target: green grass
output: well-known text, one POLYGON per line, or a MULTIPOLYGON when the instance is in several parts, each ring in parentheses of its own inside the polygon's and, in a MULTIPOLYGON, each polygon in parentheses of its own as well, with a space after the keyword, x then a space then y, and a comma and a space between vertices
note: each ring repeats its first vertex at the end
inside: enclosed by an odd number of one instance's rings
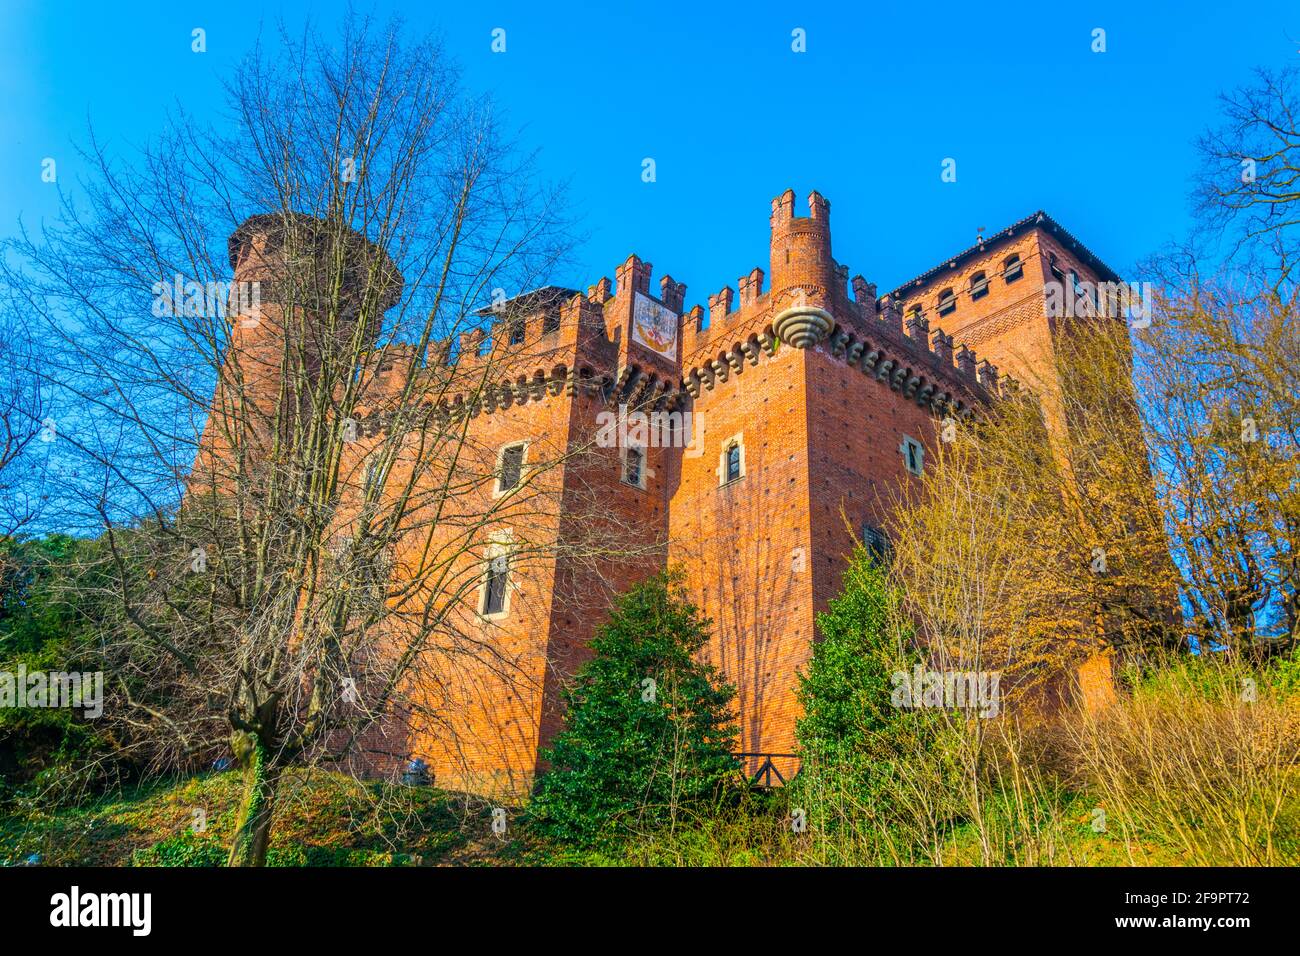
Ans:
MULTIPOLYGON (((491 806, 464 795, 428 788, 408 788, 382 783, 361 783, 342 775, 317 771, 288 778, 280 797, 268 864, 274 866, 542 865, 547 866, 796 866, 832 862, 865 865, 888 863, 869 847, 840 844, 830 848, 814 833, 792 834, 784 794, 758 795, 673 829, 631 838, 617 849, 599 851, 563 846, 532 837, 511 810, 511 831, 502 839, 491 832, 491 806)), ((224 865, 243 782, 237 773, 211 773, 184 779, 163 779, 132 787, 79 807, 0 815, 0 863, 14 866, 36 853, 44 865, 167 866, 224 865)), ((1043 812, 1038 826, 1025 828, 1010 811, 1001 814, 994 801, 986 811, 986 831, 994 834, 996 865, 1179 866, 1188 862, 1171 839, 1126 836, 1112 812, 1105 833, 1093 830, 1095 800, 1073 794, 1043 812)), ((936 859, 911 859, 900 862, 980 865, 981 839, 973 823, 952 824, 936 859)))
MULTIPOLYGON (((491 833, 490 808, 478 800, 430 788, 413 789, 381 783, 360 783, 342 775, 316 772, 288 777, 281 790, 268 863, 283 866, 368 866, 509 864, 525 852, 516 840, 499 838, 491 833)), ((163 779, 132 787, 82 806, 48 811, 32 810, 0 816, 0 863, 14 865, 36 853, 45 865, 223 865, 233 831, 242 780, 237 773, 212 773, 181 780, 163 779)))

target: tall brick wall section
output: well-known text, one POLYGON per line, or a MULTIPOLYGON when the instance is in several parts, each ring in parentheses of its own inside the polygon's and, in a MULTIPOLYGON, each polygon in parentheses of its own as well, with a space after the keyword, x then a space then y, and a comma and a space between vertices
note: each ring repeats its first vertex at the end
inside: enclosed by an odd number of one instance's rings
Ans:
POLYGON ((681 456, 681 478, 672 495, 670 559, 685 568, 693 595, 713 624, 713 637, 705 657, 736 686, 741 748, 746 752, 788 752, 796 713, 792 693, 795 669, 804 663, 813 637, 812 577, 805 569, 814 550, 808 515, 809 495, 805 361, 799 349, 784 348, 707 389, 694 404, 700 453, 681 456), (743 476, 724 485, 720 471, 725 446, 734 439, 743 443, 743 476))

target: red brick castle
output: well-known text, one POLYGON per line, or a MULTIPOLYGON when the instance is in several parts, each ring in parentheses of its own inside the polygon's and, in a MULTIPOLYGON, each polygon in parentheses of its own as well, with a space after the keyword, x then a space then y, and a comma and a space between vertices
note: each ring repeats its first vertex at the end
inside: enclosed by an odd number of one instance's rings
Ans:
MULTIPOLYGON (((796 671, 808 661, 815 638, 815 616, 837 592, 851 541, 843 516, 869 536, 883 526, 895 491, 923 470, 943 418, 968 416, 1004 393, 1008 376, 1050 384, 1055 323, 1043 306, 1048 282, 1119 282, 1118 277, 1051 218, 1039 212, 983 239, 885 295, 832 257, 829 201, 813 191, 804 216, 790 190, 771 203, 769 263, 708 297, 708 307, 684 309, 685 287, 666 275, 652 285, 651 265, 633 256, 583 293, 550 286, 499 304, 491 330, 463 334, 454 361, 464 372, 492 362, 489 387, 452 403, 468 420, 472 444, 498 476, 490 495, 515 485, 535 462, 561 460, 565 448, 590 440, 619 408, 661 413, 678 442, 648 440, 632 428, 616 443, 594 443, 590 455, 549 468, 547 482, 560 507, 512 523, 506 512, 475 551, 458 627, 493 650, 490 660, 458 662, 454 674, 429 674, 417 692, 437 721, 414 720, 379 747, 394 759, 423 758, 441 785, 493 792, 525 790, 538 770, 538 752, 561 724, 559 691, 580 660, 613 592, 665 563, 684 567, 690 592, 714 624, 709 657, 736 687, 742 750, 752 754, 789 754, 794 748, 796 671), (619 529, 620 553, 605 560, 585 546, 550 551, 537 543, 585 541, 602 520, 619 529)), ((248 273, 251 242, 231 250, 237 278, 248 273)), ((428 357, 431 365, 453 361, 446 349, 428 357)), ((787 776, 794 762, 774 761, 787 776)))

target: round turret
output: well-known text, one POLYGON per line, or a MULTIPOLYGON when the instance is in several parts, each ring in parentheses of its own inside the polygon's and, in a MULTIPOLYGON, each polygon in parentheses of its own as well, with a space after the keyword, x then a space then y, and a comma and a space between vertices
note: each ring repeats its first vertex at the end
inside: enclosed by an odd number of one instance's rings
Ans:
POLYGON ((809 195, 810 216, 794 217, 794 190, 788 190, 772 202, 771 233, 771 301, 773 309, 773 330, 781 340, 798 348, 809 348, 823 341, 835 324, 830 311, 830 291, 833 286, 833 264, 830 250, 829 203, 815 191, 809 195))

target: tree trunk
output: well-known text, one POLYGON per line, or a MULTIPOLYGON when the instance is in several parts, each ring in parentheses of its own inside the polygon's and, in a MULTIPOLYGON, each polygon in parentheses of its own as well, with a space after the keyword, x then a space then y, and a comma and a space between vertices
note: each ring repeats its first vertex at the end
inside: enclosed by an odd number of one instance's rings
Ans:
POLYGON ((235 835, 227 865, 231 867, 257 867, 265 865, 271 831, 274 808, 281 768, 267 760, 267 748, 259 737, 253 737, 245 760, 244 779, 244 794, 237 819, 235 835))

